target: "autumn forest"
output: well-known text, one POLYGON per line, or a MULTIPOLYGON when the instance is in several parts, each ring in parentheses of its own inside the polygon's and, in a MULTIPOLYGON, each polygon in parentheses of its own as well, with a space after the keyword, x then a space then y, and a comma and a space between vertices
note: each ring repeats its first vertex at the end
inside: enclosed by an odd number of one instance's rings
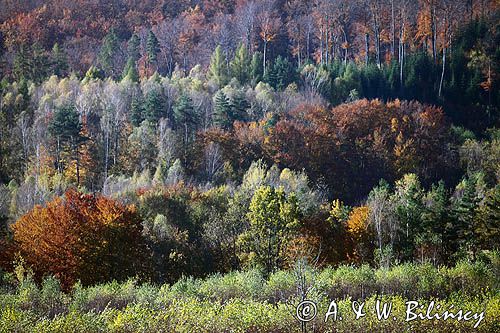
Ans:
MULTIPOLYGON (((80 332, 143 332, 167 331, 306 332, 310 328, 288 315, 287 304, 310 297, 349 297, 374 301, 376 295, 436 297, 446 303, 458 296, 475 308, 500 301, 500 5, 497 0, 146 0, 67 1, 45 0, 0 0, 0 331, 65 332, 73 321, 80 332), (206 313, 206 320, 165 313, 179 297, 191 300, 188 311, 206 313), (212 322, 211 301, 220 302, 226 321, 212 322), (247 306, 268 315, 252 317, 247 306), (472 300, 470 295, 483 295, 481 300, 472 300), (468 282, 478 289, 463 289, 468 282)), ((319 332, 363 331, 354 321, 333 328, 317 322, 319 332)), ((500 327, 499 311, 483 324, 484 333, 500 327)), ((404 322, 383 328, 389 332, 405 331, 404 322)), ((437 331, 468 330, 471 326, 443 326, 437 331)), ((425 326, 414 326, 417 332, 428 332, 425 326)))

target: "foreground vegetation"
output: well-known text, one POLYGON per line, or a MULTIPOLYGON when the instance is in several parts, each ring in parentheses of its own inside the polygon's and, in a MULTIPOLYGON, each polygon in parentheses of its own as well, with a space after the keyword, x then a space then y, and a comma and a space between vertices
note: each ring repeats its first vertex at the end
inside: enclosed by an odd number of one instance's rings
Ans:
POLYGON ((48 277, 38 286, 32 279, 29 272, 21 266, 17 267, 14 273, 3 276, 0 298, 0 332, 264 332, 301 332, 301 324, 295 317, 295 307, 303 299, 309 299, 318 303, 318 317, 306 325, 307 331, 336 332, 363 332, 368 326, 372 331, 399 332, 407 330, 414 332, 440 332, 456 330, 463 332, 495 332, 500 326, 500 261, 497 253, 488 253, 476 262, 461 262, 452 268, 441 267, 437 268, 429 264, 405 264, 386 269, 373 269, 367 266, 356 267, 348 266, 318 270, 299 263, 292 270, 275 272, 266 279, 259 270, 252 270, 212 276, 205 279, 184 278, 172 285, 138 284, 134 279, 123 283, 114 282, 85 288, 78 284, 68 293, 62 293, 58 280, 48 277), (435 299, 444 309, 453 304, 456 308, 478 312, 486 311, 484 319, 476 330, 472 330, 473 322, 457 321, 415 321, 410 324, 405 322, 405 302, 409 300, 423 300, 426 304, 435 299), (372 310, 377 299, 393 304, 393 314, 398 320, 379 321, 372 310), (330 300, 336 300, 344 320, 323 322, 330 300), (350 308, 353 300, 365 301, 366 317, 356 320, 350 308))
POLYGON ((498 0, 467 1, 321 0, 174 0, 120 1, 0 0, 0 268, 3 272, 0 295, 0 331, 69 332, 117 331, 213 332, 364 331, 470 331, 470 322, 403 322, 401 315, 407 298, 489 312, 478 330, 498 332, 500 223, 500 33, 498 0), (338 299, 346 320, 327 324, 320 317, 304 326, 294 318, 296 303, 309 297, 325 312, 330 299, 338 299), (371 306, 381 297, 393 302, 397 320, 379 323, 370 312, 364 320, 354 320, 345 313, 352 299, 363 299, 371 306))

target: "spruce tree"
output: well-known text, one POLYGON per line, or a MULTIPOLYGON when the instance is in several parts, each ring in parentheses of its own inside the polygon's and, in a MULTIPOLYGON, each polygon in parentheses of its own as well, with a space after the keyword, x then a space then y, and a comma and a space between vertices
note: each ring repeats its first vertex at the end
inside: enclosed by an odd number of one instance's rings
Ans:
POLYGON ((31 79, 36 82, 40 83, 46 78, 50 68, 50 61, 46 51, 39 43, 33 43, 31 51, 31 57, 30 61, 31 63, 32 71, 31 79))
POLYGON ((195 130, 198 122, 198 118, 194 108, 192 100, 186 93, 182 93, 173 108, 175 129, 179 130, 183 135, 183 148, 184 146, 183 160, 186 166, 188 155, 188 145, 190 133, 195 130))
POLYGON ((98 58, 100 63, 106 74, 106 75, 114 77, 116 73, 115 62, 115 58, 117 53, 119 49, 119 42, 118 38, 113 29, 111 29, 109 33, 104 38, 98 58))
POLYGON ((247 83, 249 79, 250 73, 250 64, 251 60, 248 53, 246 46, 244 44, 240 44, 239 48, 237 50, 233 60, 230 65, 231 69, 232 76, 235 78, 243 85, 247 83))
POLYGON ((430 191, 425 196, 424 200, 426 204, 422 216, 422 227, 425 231, 425 232, 443 235, 445 226, 448 221, 448 214, 449 216, 448 208, 449 204, 448 195, 444 182, 440 181, 437 186, 433 185, 430 191))
POLYGON ((475 182, 473 179, 464 179, 457 187, 458 196, 454 201, 452 205, 451 217, 452 219, 447 226, 446 231, 447 240, 453 248, 451 249, 454 253, 461 248, 472 246, 473 236, 473 225, 477 207, 478 205, 478 199, 476 195, 475 182))
POLYGON ((31 71, 30 54, 28 46, 23 44, 20 47, 17 53, 15 54, 13 62, 13 73, 16 80, 27 79, 27 80, 31 79, 31 71))
POLYGON ((156 89, 152 89, 151 91, 147 93, 145 103, 145 119, 155 124, 161 117, 165 116, 164 113, 165 108, 163 100, 163 95, 162 97, 161 92, 156 89))
POLYGON ((192 99, 186 93, 182 93, 173 108, 175 124, 177 129, 185 129, 186 131, 190 128, 194 127, 197 123, 197 116, 193 104, 192 99))
POLYGON ((259 52, 255 52, 252 57, 251 65, 250 68, 252 83, 254 86, 258 84, 263 78, 263 61, 262 54, 259 52))
POLYGON ((139 59, 140 55, 140 40, 137 34, 133 34, 131 38, 129 40, 127 44, 127 46, 128 58, 133 60, 136 61, 139 59))
POLYGON ((63 142, 67 142, 71 141, 78 142, 81 138, 80 133, 82 129, 82 125, 79 119, 79 116, 74 106, 64 106, 56 110, 51 121, 50 122, 48 128, 49 133, 54 137, 59 138, 63 142))
POLYGON ((123 71, 122 78, 131 80, 133 82, 139 82, 139 75, 137 70, 136 63, 140 56, 140 49, 139 51, 140 42, 139 37, 134 33, 129 40, 127 46, 128 58, 127 62, 123 71))
POLYGON ((149 31, 149 32, 146 43, 146 52, 149 65, 150 64, 154 64, 157 60, 157 56, 160 50, 160 47, 159 42, 155 34, 151 31, 149 31))
POLYGON ((139 74, 137 70, 136 63, 132 58, 129 58, 123 72, 123 79, 127 79, 133 82, 138 82, 139 80, 139 74))
POLYGON ((140 95, 138 96, 134 96, 131 103, 131 113, 130 120, 133 126, 138 127, 144 120, 144 111, 143 104, 144 102, 140 95))
POLYGON ((64 153, 69 156, 74 160, 76 160, 76 171, 78 183, 79 183, 79 147, 86 139, 81 133, 82 129, 82 125, 75 107, 71 105, 57 109, 50 122, 48 128, 48 132, 57 142, 53 145, 56 149, 56 167, 59 172, 62 172, 64 163, 63 164, 62 153, 64 153))
POLYGON ((247 110, 250 106, 246 98, 244 91, 240 90, 236 90, 232 95, 230 99, 231 110, 232 122, 236 120, 240 121, 244 121, 246 119, 247 111, 247 110))
POLYGON ((38 43, 34 43, 30 48, 26 45, 22 45, 14 58, 13 69, 14 77, 18 80, 23 79, 34 81, 38 83, 43 81, 46 77, 50 64, 49 60, 45 51, 38 43))
POLYGON ((52 73, 60 77, 64 76, 68 69, 67 56, 64 52, 60 47, 58 43, 55 43, 52 49, 51 57, 52 69, 52 73))
POLYGON ((229 100, 223 91, 219 90, 214 96, 213 117, 213 121, 214 125, 223 128, 227 128, 231 126, 232 122, 231 106, 229 100))
POLYGON ((19 84, 18 95, 19 93, 22 97, 22 105, 19 106, 21 112, 22 111, 29 107, 28 106, 30 101, 31 97, 29 93, 28 81, 24 78, 20 80, 19 84))
POLYGON ((271 70, 267 71, 265 76, 264 81, 268 83, 273 87, 278 90, 283 90, 291 83, 295 80, 295 70, 292 64, 285 58, 278 56, 274 62, 271 70))
POLYGON ((500 248, 500 185, 496 185, 493 189, 489 190, 483 202, 479 208, 475 220, 475 226, 474 230, 476 237, 476 239, 480 246, 486 249, 492 249, 499 250, 500 248))
POLYGON ((227 82, 228 77, 227 76, 228 74, 227 61, 224 55, 220 46, 217 46, 211 58, 209 69, 209 75, 215 82, 219 87, 223 87, 227 82))

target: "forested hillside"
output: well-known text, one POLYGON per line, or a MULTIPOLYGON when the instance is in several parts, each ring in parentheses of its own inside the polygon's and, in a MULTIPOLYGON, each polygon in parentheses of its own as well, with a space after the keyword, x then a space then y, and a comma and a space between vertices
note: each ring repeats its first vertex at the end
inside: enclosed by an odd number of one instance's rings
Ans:
POLYGON ((85 286, 133 277, 145 282, 174 283, 184 276, 203 277, 213 273, 258 268, 266 278, 280 269, 288 269, 304 258, 317 267, 364 263, 387 269, 396 263, 415 262, 450 265, 482 257, 500 248, 500 76, 500 8, 497 0, 381 0, 327 1, 271 0, 41 1, 0 0, 0 268, 10 272, 29 268, 38 283, 48 274, 57 277, 66 292, 78 282, 85 286))

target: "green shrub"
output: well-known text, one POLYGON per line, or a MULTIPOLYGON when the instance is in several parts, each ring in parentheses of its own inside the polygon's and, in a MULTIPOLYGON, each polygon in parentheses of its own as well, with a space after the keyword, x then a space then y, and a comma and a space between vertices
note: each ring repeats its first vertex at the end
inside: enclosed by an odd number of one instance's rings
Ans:
POLYGON ((374 292, 374 271, 368 265, 364 265, 358 268, 354 266, 341 266, 336 269, 324 269, 319 275, 318 279, 320 282, 321 286, 330 298, 341 299, 348 295, 354 299, 361 299, 374 292))
POLYGON ((367 331, 400 332, 500 332, 500 291, 497 286, 500 277, 495 274, 496 257, 493 253, 488 260, 484 259, 474 262, 461 262, 454 267, 435 267, 430 264, 405 264, 383 269, 373 269, 366 265, 361 267, 347 266, 317 270, 307 267, 286 271, 273 272, 266 281, 258 270, 217 275, 204 279, 183 278, 173 285, 156 286, 149 284, 138 285, 134 279, 123 283, 114 282, 85 288, 77 284, 70 294, 63 293, 58 281, 51 277, 45 278, 39 287, 28 274, 20 274, 17 290, 4 290, 0 292, 0 332, 177 332, 291 332, 301 332, 302 327, 295 317, 295 306, 302 300, 301 287, 307 288, 307 298, 318 303, 318 317, 306 325, 307 331, 328 332, 363 332, 367 331), (405 322, 405 303, 407 299, 417 300, 424 305, 433 299, 444 309, 449 309, 450 305, 475 312, 486 310, 486 317, 477 330, 472 329, 473 323, 461 321, 423 321, 405 322), (379 321, 375 315, 374 307, 377 300, 392 302, 395 320, 379 321), (336 300, 343 320, 324 322, 324 316, 331 300, 336 300), (355 320, 351 308, 352 300, 365 300, 366 317, 355 320))
POLYGON ((483 261, 470 262, 465 260, 457 263, 455 267, 449 269, 449 281, 452 285, 454 290, 459 290, 464 293, 472 295, 479 293, 489 292, 493 286, 498 285, 494 282, 499 280, 499 276, 494 276, 492 269, 483 261))
POLYGON ((198 291, 201 297, 222 302, 234 298, 245 298, 256 299, 263 291, 265 282, 263 277, 259 270, 248 270, 250 271, 238 272, 232 272, 225 275, 220 275, 218 274, 208 278, 201 282, 198 291))
POLYGON ((135 280, 129 280, 124 283, 113 282, 92 287, 84 288, 78 283, 74 288, 72 294, 72 301, 69 307, 70 311, 89 312, 100 313, 107 309, 121 309, 126 307, 127 305, 136 301, 136 296, 137 284, 135 280))

